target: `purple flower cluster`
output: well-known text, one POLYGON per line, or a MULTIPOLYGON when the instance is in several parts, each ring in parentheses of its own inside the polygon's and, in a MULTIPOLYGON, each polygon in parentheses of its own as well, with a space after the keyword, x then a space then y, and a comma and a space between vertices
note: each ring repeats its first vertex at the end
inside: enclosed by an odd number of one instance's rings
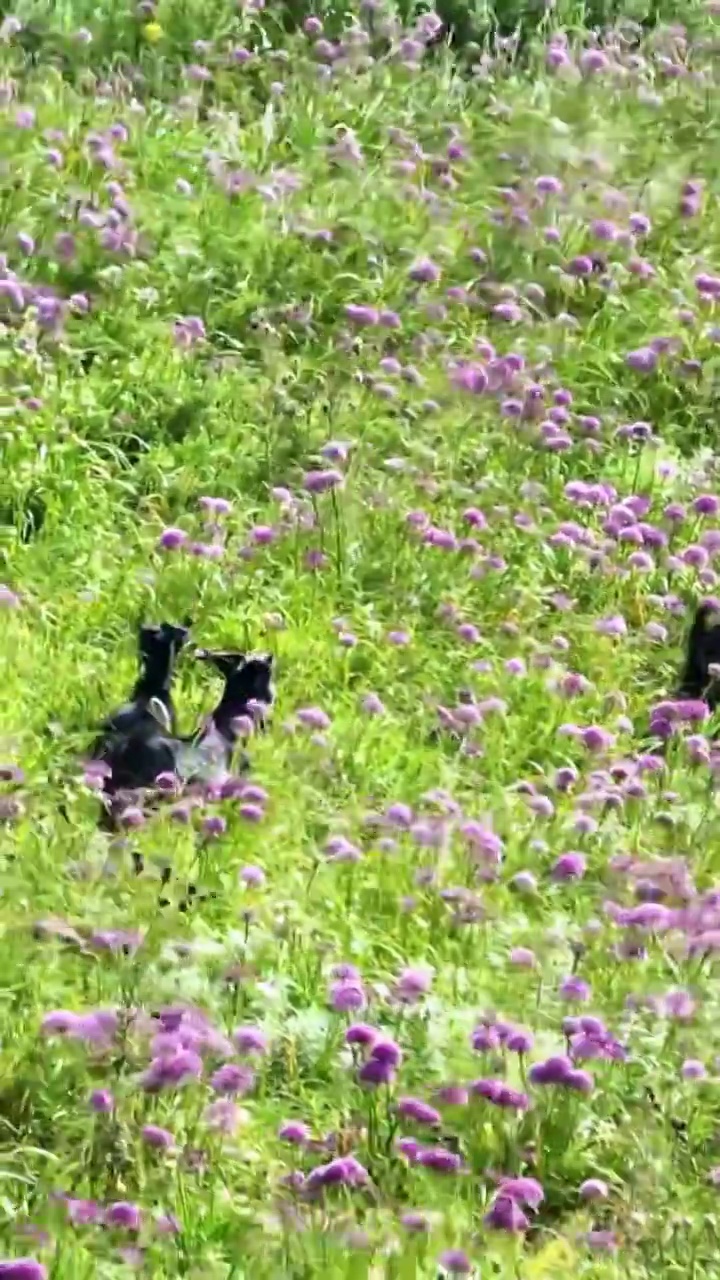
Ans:
POLYGON ((336 1158, 325 1164, 318 1166, 309 1173, 304 1183, 304 1188, 307 1192, 320 1191, 324 1192, 334 1187, 362 1188, 368 1184, 370 1180, 367 1169, 352 1155, 336 1158))
POLYGON ((570 1057, 558 1055, 533 1064, 529 1069, 528 1078, 531 1083, 542 1086, 551 1085, 559 1085, 583 1094, 589 1094, 593 1091, 595 1082, 591 1073, 576 1067, 570 1057))
POLYGON ((516 1112, 524 1112, 530 1105, 528 1097, 525 1093, 510 1087, 503 1080, 489 1078, 475 1080, 470 1086, 470 1091, 474 1096, 485 1099, 497 1107, 516 1112))

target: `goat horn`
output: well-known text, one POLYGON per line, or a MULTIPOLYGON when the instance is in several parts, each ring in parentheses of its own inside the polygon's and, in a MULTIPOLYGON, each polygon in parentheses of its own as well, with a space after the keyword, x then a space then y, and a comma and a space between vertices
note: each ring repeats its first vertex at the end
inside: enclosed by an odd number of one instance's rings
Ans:
POLYGON ((169 733, 172 727, 170 715, 168 710, 164 703, 158 697, 153 697, 149 700, 148 707, 149 712, 165 731, 169 733))

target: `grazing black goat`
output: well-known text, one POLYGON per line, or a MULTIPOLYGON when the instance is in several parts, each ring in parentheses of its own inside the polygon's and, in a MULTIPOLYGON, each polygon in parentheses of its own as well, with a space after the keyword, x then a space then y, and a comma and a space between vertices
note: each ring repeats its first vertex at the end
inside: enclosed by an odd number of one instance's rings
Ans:
POLYGON ((720 703, 720 611, 705 603, 697 608, 687 639, 685 663, 676 695, 677 699, 700 699, 706 702, 712 713, 720 703), (710 669, 717 666, 718 672, 710 669))
POLYGON ((197 659, 212 664, 224 678, 225 684, 220 700, 208 719, 191 738, 182 740, 177 757, 177 771, 185 781, 213 782, 223 777, 231 765, 241 738, 241 727, 237 722, 246 717, 260 728, 264 728, 264 713, 274 701, 272 678, 273 659, 271 655, 246 656, 238 651, 216 651, 200 649, 194 654, 197 659))
POLYGON ((107 717, 90 752, 91 759, 109 766, 110 773, 103 783, 105 797, 111 797, 118 791, 151 787, 160 773, 175 771, 175 711, 170 693, 175 661, 189 634, 190 622, 179 626, 164 622, 159 626, 141 626, 138 634, 141 670, 128 702, 107 717))
MULTIPOLYGON (((720 703, 720 611, 706 603, 697 608, 687 636, 685 658, 678 685, 670 697, 654 705, 650 715, 649 731, 655 742, 652 749, 663 755, 668 741, 672 738, 674 729, 679 724, 700 724, 715 712, 720 703)), ((713 730, 710 737, 717 738, 717 730, 713 730)))

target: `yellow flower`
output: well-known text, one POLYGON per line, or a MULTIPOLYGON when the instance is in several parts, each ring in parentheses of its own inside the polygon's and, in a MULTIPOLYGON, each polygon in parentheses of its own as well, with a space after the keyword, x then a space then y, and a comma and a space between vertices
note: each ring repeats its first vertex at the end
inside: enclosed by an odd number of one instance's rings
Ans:
POLYGON ((143 28, 143 34, 146 40, 152 44, 157 43, 162 37, 164 33, 162 26, 157 22, 148 22, 143 28))

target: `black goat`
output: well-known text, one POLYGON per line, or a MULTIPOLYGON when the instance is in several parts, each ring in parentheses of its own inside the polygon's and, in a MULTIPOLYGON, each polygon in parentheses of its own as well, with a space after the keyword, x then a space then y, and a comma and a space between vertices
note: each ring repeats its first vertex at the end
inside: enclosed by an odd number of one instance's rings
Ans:
MULTIPOLYGON (((175 712, 171 694, 171 688, 176 658, 188 639, 191 623, 188 619, 180 626, 164 622, 158 626, 140 625, 138 633, 138 652, 141 670, 132 691, 129 701, 110 715, 101 726, 101 735, 132 732, 135 727, 146 719, 150 705, 155 699, 162 705, 169 723, 169 732, 176 733, 175 712)), ((165 718, 161 712, 154 708, 153 719, 165 718)))
POLYGON ((191 738, 183 740, 177 756, 177 772, 188 782, 211 782, 223 777, 231 765, 240 740, 239 718, 247 717, 260 727, 264 727, 264 713, 274 701, 272 678, 273 659, 271 655, 246 656, 238 651, 216 651, 200 649, 195 652, 195 657, 214 666, 224 678, 225 684, 220 700, 206 722, 191 738))
POLYGON ((141 626, 139 630, 139 653, 141 669, 129 701, 110 715, 103 723, 90 752, 91 759, 107 765, 110 771, 102 786, 106 797, 111 797, 119 791, 151 787, 160 773, 175 771, 175 712, 171 694, 171 686, 176 658, 186 641, 189 633, 190 623, 178 626, 164 622, 159 626, 141 626))
POLYGON ((709 604, 698 606, 687 638, 685 663, 676 696, 680 699, 700 699, 706 702, 712 713, 720 702, 720 613, 709 604), (711 671, 713 666, 718 666, 719 672, 711 671))

